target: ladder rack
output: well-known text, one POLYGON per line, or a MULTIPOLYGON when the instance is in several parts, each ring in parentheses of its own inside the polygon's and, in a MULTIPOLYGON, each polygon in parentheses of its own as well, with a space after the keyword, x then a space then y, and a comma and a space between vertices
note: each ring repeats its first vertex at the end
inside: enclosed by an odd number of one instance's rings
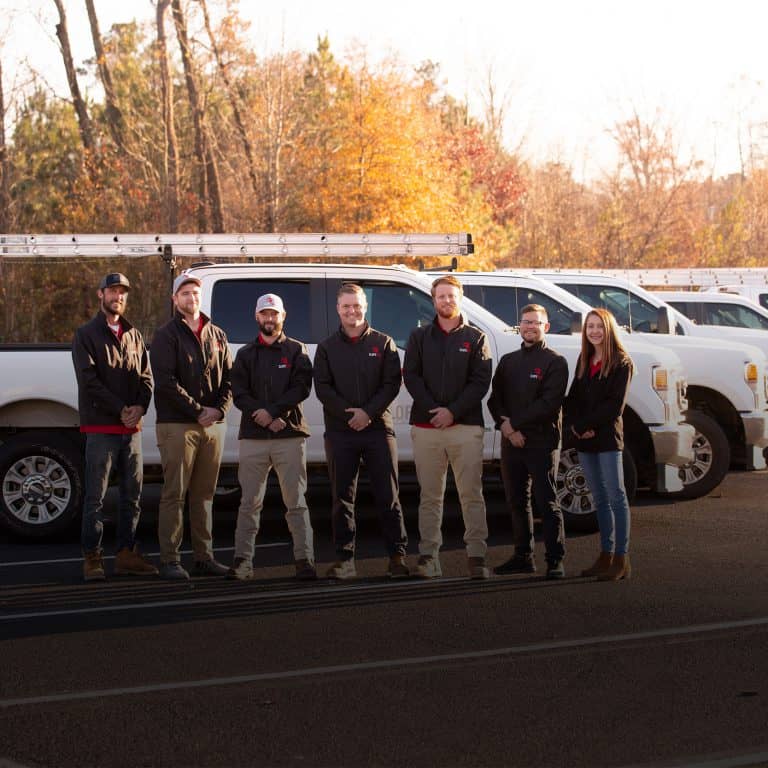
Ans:
POLYGON ((363 257, 392 259, 425 256, 460 256, 473 254, 474 248, 471 233, 431 234, 363 234, 293 233, 287 234, 233 233, 222 234, 0 234, 0 257, 16 258, 129 257, 160 255, 167 259, 169 255, 214 258, 238 257, 263 258, 346 258, 363 257))
POLYGON ((726 268, 686 268, 612 269, 591 269, 577 270, 573 269, 547 270, 568 273, 596 274, 625 279, 640 286, 653 287, 706 288, 727 285, 768 285, 768 268, 726 268))

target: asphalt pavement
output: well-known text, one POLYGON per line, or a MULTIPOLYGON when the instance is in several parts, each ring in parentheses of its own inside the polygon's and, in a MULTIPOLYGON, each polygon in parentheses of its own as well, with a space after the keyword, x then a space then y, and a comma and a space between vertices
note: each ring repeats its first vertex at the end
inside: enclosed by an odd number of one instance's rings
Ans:
MULTIPOLYGON (((386 558, 374 514, 366 507, 358 535, 358 580, 301 584, 292 579, 290 540, 275 497, 269 500, 271 513, 257 542, 256 578, 249 583, 206 578, 178 585, 154 579, 113 578, 102 584, 82 584, 76 533, 55 542, 27 543, 0 536, 0 766, 591 766, 768 766, 768 473, 730 473, 722 487, 707 498, 675 504, 642 495, 633 507, 632 580, 614 585, 578 577, 599 550, 596 534, 568 537, 567 579, 547 582, 542 573, 468 580, 456 499, 447 506, 442 580, 385 580, 386 558)), ((499 492, 489 493, 490 564, 499 564, 511 554, 510 527, 499 492)), ((312 500, 320 571, 334 559, 324 492, 316 491, 312 500)), ((232 559, 234 509, 223 503, 217 507, 216 554, 226 564, 232 559)), ((410 537, 409 560, 416 562, 415 495, 403 494, 410 537)), ((152 522, 141 527, 145 551, 157 553, 152 522)))

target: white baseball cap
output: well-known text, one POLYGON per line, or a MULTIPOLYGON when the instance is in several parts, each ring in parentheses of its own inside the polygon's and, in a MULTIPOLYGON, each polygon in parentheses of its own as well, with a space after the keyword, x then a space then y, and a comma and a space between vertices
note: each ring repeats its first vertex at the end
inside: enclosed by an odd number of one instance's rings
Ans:
POLYGON ((190 282, 200 286, 202 285, 201 280, 197 277, 183 272, 174 279, 172 291, 174 295, 175 295, 183 285, 190 282))
POLYGON ((264 310, 275 310, 279 312, 284 312, 284 306, 281 298, 275 294, 269 293, 263 295, 258 298, 256 306, 256 312, 264 310))

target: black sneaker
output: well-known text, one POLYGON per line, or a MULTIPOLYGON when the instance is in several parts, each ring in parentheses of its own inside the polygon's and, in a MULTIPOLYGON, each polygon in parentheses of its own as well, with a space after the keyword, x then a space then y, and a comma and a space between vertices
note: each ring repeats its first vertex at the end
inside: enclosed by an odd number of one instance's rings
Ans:
POLYGON ((494 568, 494 573, 498 575, 502 575, 520 573, 532 573, 536 572, 536 567, 534 558, 532 554, 514 554, 512 557, 502 564, 494 568))
POLYGON ((565 575, 564 565, 562 560, 556 560, 552 561, 548 561, 546 575, 546 579, 563 579, 565 575))

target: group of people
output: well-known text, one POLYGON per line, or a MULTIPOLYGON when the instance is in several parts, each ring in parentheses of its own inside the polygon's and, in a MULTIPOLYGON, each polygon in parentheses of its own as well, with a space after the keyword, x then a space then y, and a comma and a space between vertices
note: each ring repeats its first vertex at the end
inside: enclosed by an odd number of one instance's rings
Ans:
POLYGON ((575 446, 597 508, 601 544, 598 559, 581 574, 614 581, 629 577, 629 508, 622 477, 622 415, 633 366, 620 340, 610 312, 595 308, 586 317, 575 378, 566 396, 569 369, 564 358, 547 346, 548 317, 544 306, 524 306, 520 316, 521 348, 500 358, 494 376, 487 338, 461 312, 462 284, 450 273, 433 281, 434 321, 411 332, 402 368, 393 338, 369 326, 365 291, 355 283, 342 284, 337 294, 338 330, 318 345, 313 366, 304 344, 284 334, 286 310, 279 295, 264 294, 255 301, 256 338, 231 357, 226 336, 200 309, 201 280, 185 272, 175 279, 172 291, 174 317, 155 332, 149 352, 140 333, 124 318, 130 282, 122 273, 109 273, 98 286, 99 312, 75 332, 72 355, 78 383, 81 430, 85 435, 85 490, 82 522, 83 574, 85 581, 104 581, 103 502, 112 471, 119 485, 115 574, 182 580, 191 578, 180 557, 186 499, 193 552, 192 575, 252 579, 255 547, 270 469, 277 475, 292 541, 296 578, 317 579, 313 530, 306 499, 306 438, 310 435, 302 406, 313 386, 324 411, 325 447, 332 499, 332 528, 336 559, 324 576, 335 579, 355 578, 356 491, 361 464, 365 463, 388 557, 387 577, 441 577, 442 516, 448 468, 452 469, 464 521, 468 576, 488 579, 486 511, 482 487, 484 425, 482 403, 490 387, 489 409, 502 436, 501 474, 513 524, 514 554, 493 570, 499 574, 536 572, 532 506, 542 517, 547 579, 564 578, 564 520, 556 498, 555 482, 560 445, 575 446), (238 477, 242 492, 236 525, 234 555, 230 567, 214 559, 211 515, 226 431, 225 418, 233 403, 240 412, 238 477), (415 468, 420 489, 418 561, 412 570, 406 559, 408 540, 399 496, 397 447, 390 406, 403 383, 413 399, 410 421, 415 468), (158 514, 159 570, 135 546, 142 485, 141 423, 153 395, 163 482, 158 514))

